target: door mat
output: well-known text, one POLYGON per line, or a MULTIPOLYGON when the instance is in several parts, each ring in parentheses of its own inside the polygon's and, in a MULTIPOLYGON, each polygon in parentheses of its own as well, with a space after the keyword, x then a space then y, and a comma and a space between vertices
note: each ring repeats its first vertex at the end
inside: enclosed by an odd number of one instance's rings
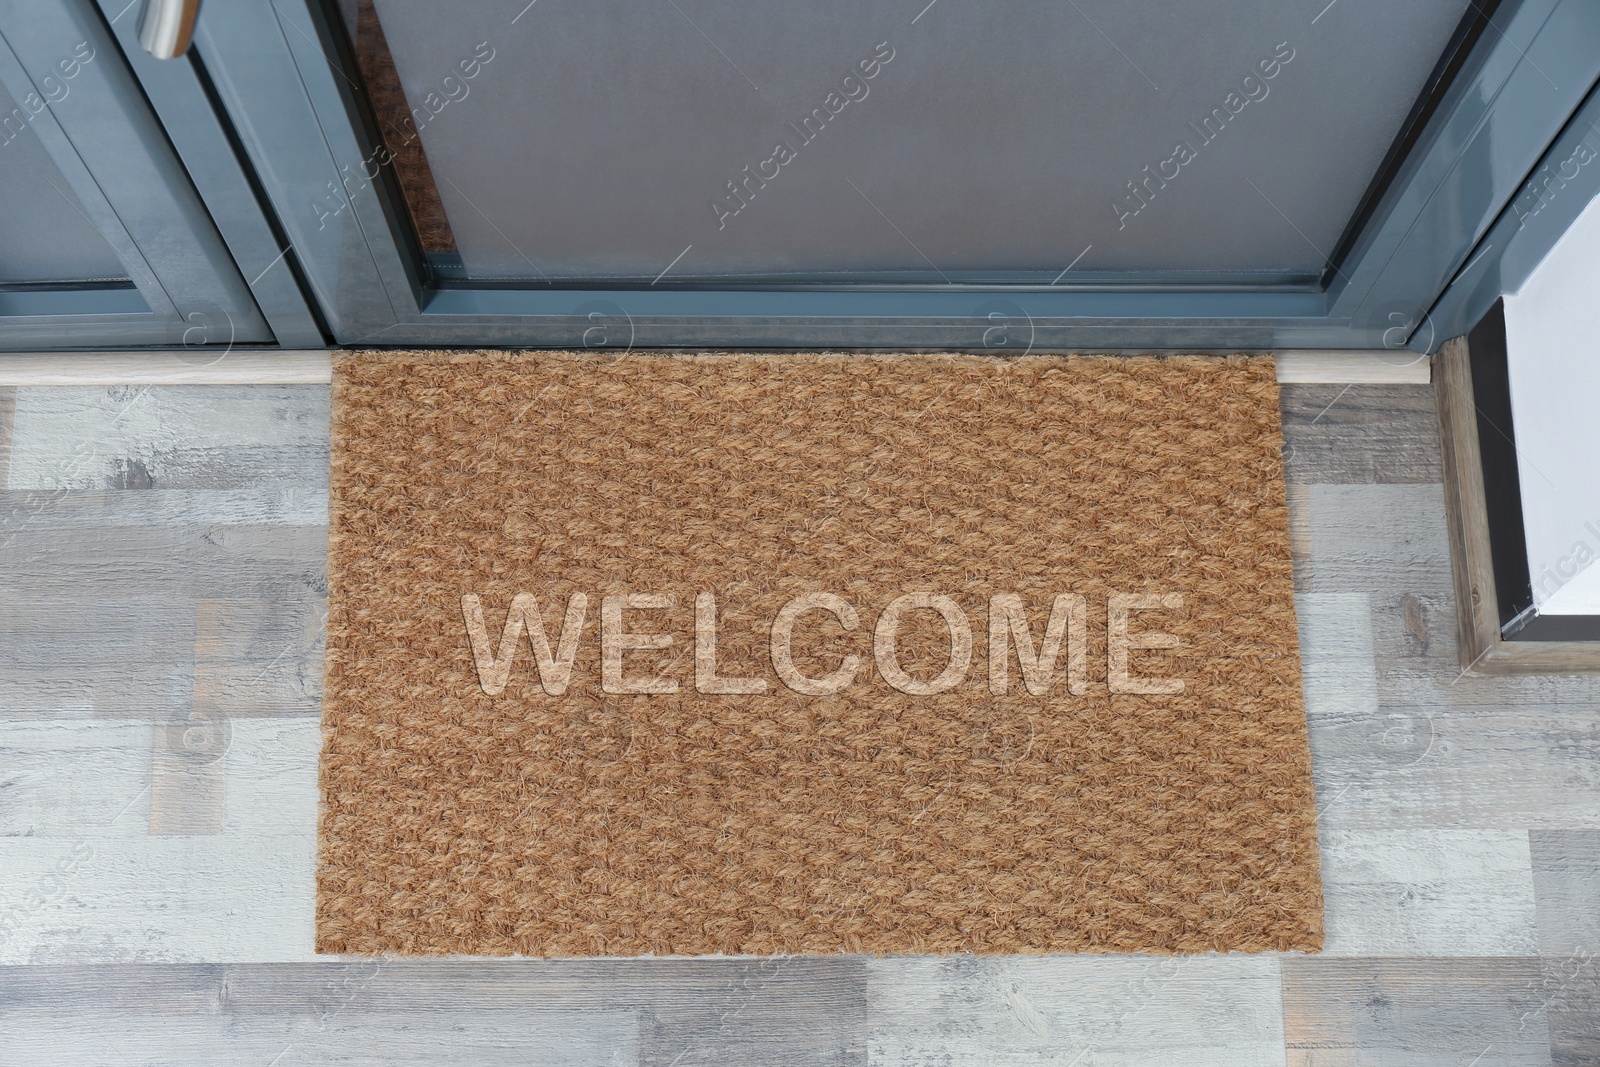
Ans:
POLYGON ((1268 359, 809 355, 360 353, 336 366, 328 635, 317 914, 317 949, 332 953, 596 955, 1316 950, 1322 942, 1321 897, 1272 361, 1268 359))

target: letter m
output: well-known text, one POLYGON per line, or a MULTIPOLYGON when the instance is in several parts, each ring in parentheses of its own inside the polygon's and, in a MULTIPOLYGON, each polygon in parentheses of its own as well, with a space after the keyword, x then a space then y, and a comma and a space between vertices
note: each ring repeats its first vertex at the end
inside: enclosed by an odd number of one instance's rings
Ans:
POLYGON ((499 695, 507 685, 515 653, 525 625, 534 651, 541 685, 545 693, 554 696, 562 695, 567 688, 587 608, 587 594, 575 593, 569 598, 556 653, 552 655, 537 600, 532 594, 520 593, 514 597, 502 630, 498 651, 493 650, 485 625, 481 599, 468 592, 461 600, 467 632, 478 671, 480 686, 489 697, 499 695))
POLYGON ((989 690, 996 695, 1005 695, 1009 686, 1009 646, 1014 639, 1026 690, 1034 696, 1044 696, 1048 691, 1062 647, 1063 635, 1067 638, 1067 672, 1069 693, 1080 695, 1086 691, 1087 609, 1085 597, 1080 594, 1063 594, 1055 596, 1043 640, 1036 651, 1022 598, 1014 594, 991 596, 989 632, 989 690))

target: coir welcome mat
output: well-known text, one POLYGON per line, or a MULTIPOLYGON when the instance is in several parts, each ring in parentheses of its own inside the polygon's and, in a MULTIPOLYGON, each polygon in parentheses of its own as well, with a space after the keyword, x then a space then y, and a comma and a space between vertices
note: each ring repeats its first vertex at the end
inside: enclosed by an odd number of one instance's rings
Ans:
POLYGON ((322 952, 542 955, 1278 950, 1321 946, 1321 899, 1272 363, 1266 359, 788 355, 367 354, 336 368, 329 626, 317 929, 322 952))

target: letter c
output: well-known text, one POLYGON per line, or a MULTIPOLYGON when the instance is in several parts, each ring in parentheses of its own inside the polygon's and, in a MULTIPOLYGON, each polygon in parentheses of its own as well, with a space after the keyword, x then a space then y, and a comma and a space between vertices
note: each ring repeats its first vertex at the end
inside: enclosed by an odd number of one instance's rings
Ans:
POLYGON ((801 673, 793 662, 792 651, 793 629, 800 615, 809 610, 825 610, 831 612, 846 631, 855 630, 859 624, 859 617, 853 606, 839 596, 828 593, 810 593, 792 599, 781 608, 773 622, 771 634, 771 652, 774 671, 785 686, 796 692, 810 696, 828 696, 840 692, 853 681, 861 665, 861 656, 854 654, 847 655, 838 669, 820 678, 811 678, 801 673))

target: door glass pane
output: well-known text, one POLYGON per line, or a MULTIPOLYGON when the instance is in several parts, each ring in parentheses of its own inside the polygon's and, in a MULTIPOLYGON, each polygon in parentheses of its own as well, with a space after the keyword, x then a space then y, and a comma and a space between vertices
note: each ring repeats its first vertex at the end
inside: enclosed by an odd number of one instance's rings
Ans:
POLYGON ((1009 0, 822 0, 777 6, 724 0, 434 3, 423 0, 365 0, 345 5, 362 65, 426 247, 471 280, 905 280, 926 282, 1014 280, 1128 280, 1312 284, 1321 274, 1468 4, 1466 0, 1347 0, 1286 4, 1278 0, 1211 0, 1205 3, 1009 0))
POLYGON ((0 87, 0 206, 0 284, 64 282, 126 281, 127 275, 121 261, 93 223, 86 216, 80 203, 33 130, 28 112, 18 106, 4 88, 0 87))

